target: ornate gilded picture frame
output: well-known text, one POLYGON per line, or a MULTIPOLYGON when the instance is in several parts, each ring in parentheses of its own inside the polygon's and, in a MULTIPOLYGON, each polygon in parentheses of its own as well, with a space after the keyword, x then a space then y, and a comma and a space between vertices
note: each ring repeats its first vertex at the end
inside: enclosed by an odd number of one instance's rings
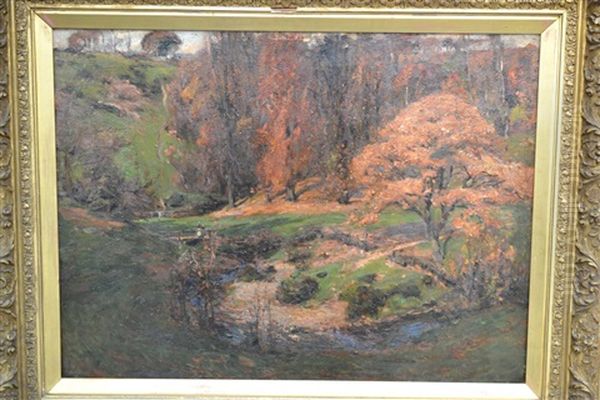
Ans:
MULTIPOLYGON (((481 399, 600 399, 600 116, 599 95, 600 7, 594 0, 393 0, 389 1, 165 0, 50 1, 2 0, 0 11, 0 219, 0 397, 34 399, 162 398, 481 399), (77 308, 80 303, 101 301, 108 279, 125 276, 101 269, 110 252, 131 256, 127 241, 149 248, 138 254, 164 282, 165 304, 172 333, 184 329, 222 337, 231 351, 223 356, 217 340, 184 366, 166 349, 160 359, 131 356, 126 347, 104 348, 114 330, 97 308, 77 308), (396 339, 410 364, 439 352, 435 361, 408 369, 370 341, 387 345, 396 339), (384 49, 411 68, 383 73, 377 49, 384 49), (317 348, 305 357, 278 358, 304 341, 317 348), (339 138, 328 131, 373 132, 363 143, 339 138), (341 92, 332 85, 344 72, 361 93, 341 92), (513 215, 525 227, 526 237, 517 235, 498 210, 513 215), (153 132, 152 146, 114 134, 120 129, 130 135, 153 132), (115 176, 124 178, 117 191, 136 194, 127 198, 96 194, 117 184, 115 176), (247 147, 230 151, 232 135, 221 137, 233 117, 235 140, 247 147), (89 167, 113 159, 121 176, 89 167), (505 271, 485 275, 478 267, 484 261, 505 271), (459 172, 440 161, 451 158, 461 167, 461 186, 456 186, 459 172), (479 367, 481 374, 456 371, 462 364, 479 367), (225 265, 215 279, 204 265, 225 265), (489 170, 473 175, 474 157, 489 170), (435 195, 455 201, 450 208, 431 199, 435 195), (509 137, 511 126, 533 136, 509 137), (425 186, 421 199, 406 187, 425 186), (516 299, 525 303, 505 311, 505 304, 516 299), (361 113, 361 125, 342 122, 361 113), (427 147, 409 166, 401 162, 427 147), (411 345, 426 355, 410 359, 411 345), (146 150, 159 161, 148 168, 146 150), (437 128, 443 135, 418 141, 437 128), (409 243, 385 242, 398 234, 409 243), (197 180, 198 171, 220 171, 197 180), (437 339, 434 329, 453 329, 437 339), (152 366, 170 359, 167 370, 152 366), (463 311, 475 322, 464 326, 463 311), (513 211, 515 202, 525 209, 521 215, 513 211), (450 342, 447 354, 436 343, 450 342), (242 87, 251 75, 256 86, 242 87), (368 354, 373 364, 358 365, 368 354), (209 197, 192 197, 193 188, 209 197), (77 296, 94 291, 94 300, 77 296), (233 172, 232 163, 246 163, 233 172), (74 270, 85 264, 85 275, 74 270), (528 271, 512 268, 520 262, 528 271), (337 315, 326 307, 340 307, 337 315)), ((136 307, 150 307, 135 290, 136 307)), ((131 274, 137 291, 148 281, 134 282, 141 270, 131 274)))

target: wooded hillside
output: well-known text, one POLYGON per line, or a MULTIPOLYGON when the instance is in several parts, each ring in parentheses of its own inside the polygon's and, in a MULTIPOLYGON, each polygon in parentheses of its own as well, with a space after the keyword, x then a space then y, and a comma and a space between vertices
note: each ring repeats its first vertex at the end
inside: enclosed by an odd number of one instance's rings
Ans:
MULTIPOLYGON (((434 101, 450 94, 470 107, 476 107, 498 140, 488 141, 486 149, 492 153, 504 148, 502 158, 532 166, 538 48, 533 45, 506 47, 499 36, 443 37, 396 34, 326 35, 216 32, 209 35, 205 46, 192 56, 174 57, 175 38, 162 53, 148 48, 146 54, 90 53, 73 55, 88 43, 76 35, 77 49, 57 52, 57 120, 59 136, 59 158, 69 173, 60 177, 61 192, 71 199, 99 210, 121 210, 125 215, 186 207, 190 210, 209 210, 227 203, 231 208, 258 192, 266 194, 267 202, 280 196, 291 202, 303 199, 297 183, 310 178, 318 178, 321 196, 347 205, 361 190, 351 166, 353 158, 362 152, 364 147, 379 140, 379 132, 400 116, 405 107, 436 92, 442 96, 429 98, 427 108, 444 110, 444 105, 434 101)), ((417 134, 404 131, 406 137, 417 134)))

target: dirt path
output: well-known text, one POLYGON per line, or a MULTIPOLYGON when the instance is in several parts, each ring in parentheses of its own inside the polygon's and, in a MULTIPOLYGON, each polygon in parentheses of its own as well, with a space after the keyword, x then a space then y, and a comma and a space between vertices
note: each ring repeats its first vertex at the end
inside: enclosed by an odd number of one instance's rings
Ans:
POLYGON ((263 320, 269 318, 281 329, 292 327, 301 327, 316 331, 324 329, 339 328, 347 326, 346 313, 347 302, 332 299, 316 306, 306 306, 302 307, 280 303, 276 298, 276 293, 281 281, 290 275, 296 267, 286 263, 281 263, 278 267, 278 273, 272 281, 235 282, 230 293, 223 301, 220 306, 220 311, 238 323, 246 324, 255 321, 257 317, 263 320))
POLYGON ((367 253, 367 256, 359 260, 353 265, 353 269, 356 270, 375 260, 386 256, 392 253, 392 252, 402 250, 416 246, 427 241, 424 240, 415 241, 407 243, 403 243, 395 246, 391 246, 367 253))
POLYGON ((125 227, 125 223, 118 221, 100 218, 93 215, 86 209, 74 207, 61 207, 59 210, 61 217, 82 227, 91 227, 101 229, 120 229, 125 227))

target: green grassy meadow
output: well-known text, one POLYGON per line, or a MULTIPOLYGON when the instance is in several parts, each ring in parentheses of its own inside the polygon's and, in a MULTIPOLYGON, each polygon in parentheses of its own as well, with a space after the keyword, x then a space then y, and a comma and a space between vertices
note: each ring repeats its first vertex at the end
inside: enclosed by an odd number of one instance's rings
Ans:
POLYGON ((151 218, 139 221, 141 225, 155 232, 168 235, 196 228, 202 226, 213 229, 226 236, 244 236, 257 231, 268 230, 273 233, 285 237, 289 237, 309 228, 318 226, 320 227, 337 225, 346 221, 347 217, 342 213, 330 213, 310 215, 288 213, 286 214, 262 215, 242 217, 232 216, 217 218, 209 215, 174 218, 151 218))

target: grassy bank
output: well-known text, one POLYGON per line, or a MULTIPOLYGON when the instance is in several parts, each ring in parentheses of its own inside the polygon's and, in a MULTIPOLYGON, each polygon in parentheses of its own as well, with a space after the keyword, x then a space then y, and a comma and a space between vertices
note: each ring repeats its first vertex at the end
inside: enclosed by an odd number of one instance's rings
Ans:
POLYGON ((289 237, 311 227, 322 227, 338 225, 346 221, 347 216, 341 213, 327 213, 312 215, 287 213, 283 214, 247 216, 243 217, 229 216, 220 218, 216 218, 210 215, 196 216, 177 218, 154 218, 138 221, 140 225, 157 233, 168 235, 174 235, 182 231, 193 230, 200 226, 212 229, 225 236, 239 236, 250 235, 258 231, 267 230, 278 235, 289 237))

